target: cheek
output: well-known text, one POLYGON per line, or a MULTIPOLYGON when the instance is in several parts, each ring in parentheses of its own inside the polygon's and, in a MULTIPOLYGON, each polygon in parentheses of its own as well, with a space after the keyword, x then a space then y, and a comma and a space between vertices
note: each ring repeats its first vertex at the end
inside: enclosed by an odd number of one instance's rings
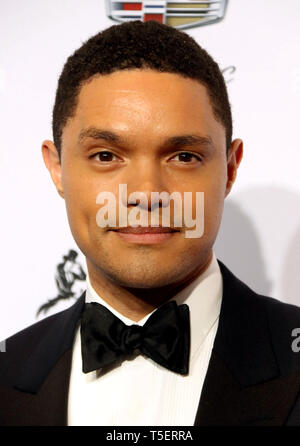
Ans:
POLYGON ((206 190, 205 199, 204 211, 205 215, 205 233, 211 233, 216 235, 218 231, 221 222, 223 211, 224 205, 225 191, 225 187, 224 182, 220 181, 216 181, 211 187, 206 190))
MULTIPOLYGON (((204 211, 204 234, 215 233, 218 229, 222 216, 223 211, 225 194, 226 182, 226 176, 224 172, 224 169, 219 167, 220 168, 210 169, 210 171, 205 173, 201 178, 201 182, 198 186, 197 190, 204 193, 204 201, 203 208, 200 210, 204 211)), ((195 205, 193 205, 195 215, 196 214, 195 205)), ((198 215, 201 213, 198 211, 198 215)))
MULTIPOLYGON (((80 176, 77 175, 75 171, 65 171, 64 173, 63 182, 65 203, 69 222, 72 232, 82 233, 93 220, 96 225, 96 215, 98 208, 96 203, 97 189, 94 184, 87 180, 80 179, 80 176)), ((87 176, 83 176, 83 178, 87 178, 87 176)))

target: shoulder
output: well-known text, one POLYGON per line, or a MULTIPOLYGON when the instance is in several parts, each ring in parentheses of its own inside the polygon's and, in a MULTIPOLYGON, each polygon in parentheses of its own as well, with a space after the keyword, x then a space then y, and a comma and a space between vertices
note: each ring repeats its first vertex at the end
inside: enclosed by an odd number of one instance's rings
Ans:
POLYGON ((268 324, 273 347, 283 375, 286 375, 290 373, 295 369, 300 369, 300 307, 292 304, 289 304, 267 296, 257 295, 257 300, 261 302, 267 314, 268 324))
MULTIPOLYGON (((261 294, 257 292, 241 280, 218 259, 218 261, 223 280, 223 294, 225 294, 231 298, 227 298, 236 309, 249 311, 252 310, 256 313, 259 311, 266 311, 270 319, 277 319, 278 317, 282 317, 282 323, 292 324, 299 323, 300 325, 300 307, 292 304, 286 303, 283 296, 282 300, 279 300, 273 297, 261 294)), ((231 311, 234 308, 230 308, 231 311)))
POLYGON ((45 334, 62 312, 58 312, 39 321, 32 324, 9 337, 4 340, 6 353, 18 350, 20 354, 26 354, 26 351, 34 348, 39 341, 45 334))
POLYGON ((252 359, 267 362, 267 357, 272 358, 274 353, 278 365, 283 375, 287 375, 300 368, 300 307, 256 292, 249 286, 232 273, 222 262, 218 260, 223 280, 223 297, 219 324, 220 326, 218 342, 222 350, 231 350, 239 347, 239 354, 245 356, 251 352, 252 359))
POLYGON ((4 351, 0 353, 0 383, 9 383, 14 380, 14 374, 26 361, 30 357, 32 353, 38 349, 42 341, 50 334, 54 334, 58 332, 59 327, 64 327, 68 321, 73 310, 79 304, 76 301, 73 305, 65 310, 58 312, 43 319, 31 325, 2 341, 2 345, 4 345, 4 351))
POLYGON ((245 291, 249 298, 256 313, 263 310, 266 314, 269 322, 269 328, 271 332, 285 333, 290 335, 292 330, 297 327, 300 327, 300 307, 294 304, 291 304, 273 297, 261 294, 256 292, 246 284, 243 284, 245 291))

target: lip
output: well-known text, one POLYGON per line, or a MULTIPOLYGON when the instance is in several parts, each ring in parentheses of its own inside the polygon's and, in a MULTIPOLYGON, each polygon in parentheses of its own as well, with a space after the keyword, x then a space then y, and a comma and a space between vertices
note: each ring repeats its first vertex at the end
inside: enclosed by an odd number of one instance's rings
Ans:
POLYGON ((133 243, 151 244, 155 244, 164 242, 171 239, 179 231, 169 227, 127 227, 111 230, 114 232, 121 238, 126 241, 133 243))
POLYGON ((141 234, 147 233, 154 234, 162 233, 179 232, 173 228, 169 227, 157 226, 159 227, 150 227, 152 226, 145 227, 140 226, 136 227, 128 227, 113 229, 111 229, 120 233, 141 234))

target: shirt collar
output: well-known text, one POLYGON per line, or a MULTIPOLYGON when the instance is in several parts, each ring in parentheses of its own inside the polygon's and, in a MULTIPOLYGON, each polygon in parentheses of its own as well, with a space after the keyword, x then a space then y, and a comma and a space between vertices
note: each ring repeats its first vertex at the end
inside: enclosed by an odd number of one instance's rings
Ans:
MULTIPOLYGON (((170 299, 176 301, 178 305, 185 303, 189 306, 190 312, 191 342, 191 359, 192 359, 205 339, 207 335, 219 317, 221 305, 223 288, 221 272, 214 252, 213 251, 212 259, 207 269, 177 294, 170 299)), ((133 321, 118 312, 99 296, 91 284, 89 276, 87 273, 86 284, 86 295, 85 299, 86 303, 93 302, 98 302, 107 308, 117 317, 127 325, 137 324, 143 326, 154 310, 138 322, 133 321)))

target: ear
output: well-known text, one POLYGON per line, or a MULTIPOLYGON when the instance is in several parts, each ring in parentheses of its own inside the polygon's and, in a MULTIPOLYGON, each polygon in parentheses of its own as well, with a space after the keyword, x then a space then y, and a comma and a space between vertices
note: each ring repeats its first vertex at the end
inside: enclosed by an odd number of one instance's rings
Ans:
POLYGON ((41 149, 42 149, 42 154, 46 167, 48 170, 59 194, 63 199, 64 196, 61 178, 61 164, 58 152, 53 142, 49 140, 43 142, 41 149))
POLYGON ((240 139, 235 139, 231 144, 230 148, 228 152, 227 161, 227 181, 225 193, 225 198, 229 194, 234 183, 236 178, 237 172, 237 170, 239 166, 243 156, 243 141, 240 139))

